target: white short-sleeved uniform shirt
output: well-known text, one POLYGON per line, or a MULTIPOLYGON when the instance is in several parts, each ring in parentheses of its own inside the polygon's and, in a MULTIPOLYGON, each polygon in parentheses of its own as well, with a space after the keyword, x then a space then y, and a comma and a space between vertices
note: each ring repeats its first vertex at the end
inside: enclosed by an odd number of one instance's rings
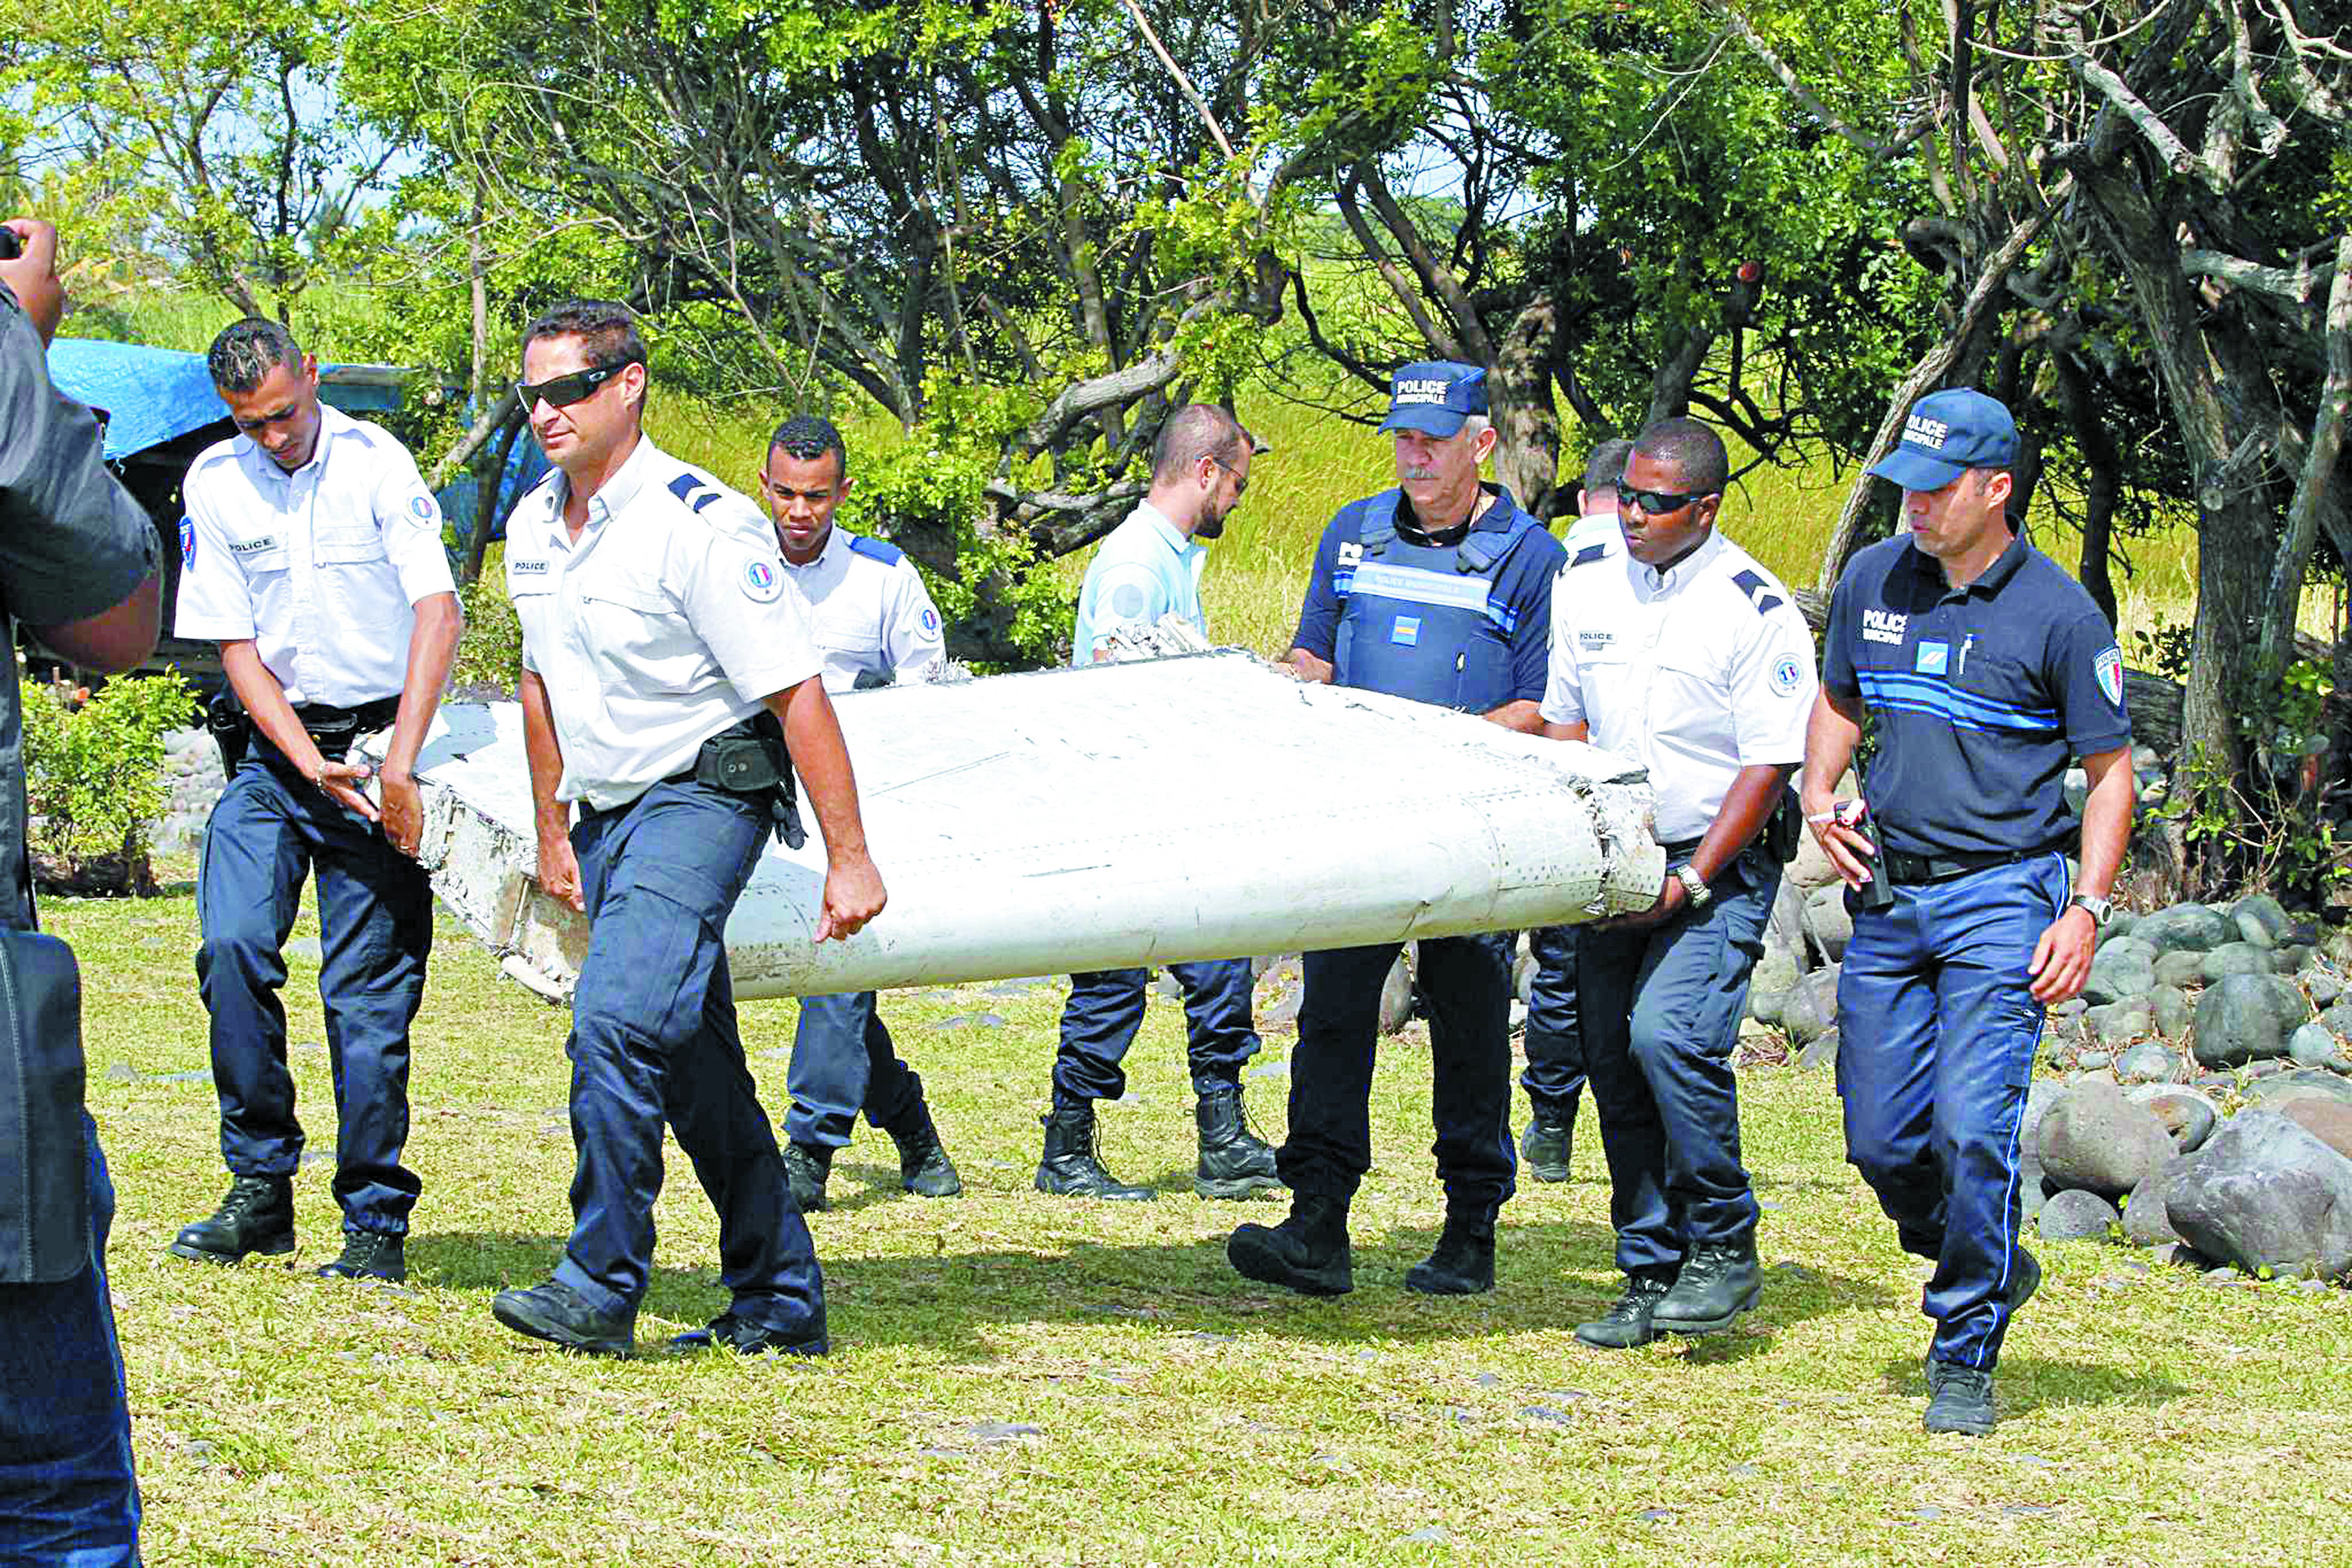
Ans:
POLYGON ((1078 603, 1073 639, 1073 665, 1088 665, 1101 639, 1119 626, 1153 626, 1165 616, 1176 614, 1205 637, 1207 627, 1199 586, 1207 554, 1206 546, 1190 539, 1146 500, 1101 542, 1087 571, 1078 603))
POLYGON ((824 684, 830 694, 913 679, 943 657, 943 630, 940 616, 915 565, 895 545, 831 527, 815 560, 804 564, 783 562, 791 581, 807 603, 814 639, 824 661, 824 684))
POLYGON ((455 587, 442 538, 442 513, 409 454, 388 431, 322 404, 316 447, 310 463, 289 474, 247 437, 239 435, 205 449, 188 470, 174 631, 182 637, 219 641, 252 640, 261 661, 294 703, 353 707, 403 690, 416 602, 455 587))
POLYGON ((764 698, 819 674, 821 665, 803 604, 787 584, 771 522, 751 500, 641 438, 621 468, 588 503, 588 520, 575 542, 561 516, 569 488, 562 469, 551 473, 520 503, 508 531, 506 581, 523 628, 523 663, 545 683, 564 765, 559 798, 614 810, 691 764, 704 741, 760 710, 764 698))
POLYGON ((1585 722, 1591 743, 1638 760, 1647 767, 1656 799, 1655 829, 1662 843, 1701 837, 1714 820, 1736 775, 1749 765, 1800 763, 1818 679, 1811 637, 1786 586, 1718 531, 1691 554, 1662 574, 1642 564, 1622 549, 1573 552, 1555 587, 1549 669, 1540 716, 1553 723, 1585 722))

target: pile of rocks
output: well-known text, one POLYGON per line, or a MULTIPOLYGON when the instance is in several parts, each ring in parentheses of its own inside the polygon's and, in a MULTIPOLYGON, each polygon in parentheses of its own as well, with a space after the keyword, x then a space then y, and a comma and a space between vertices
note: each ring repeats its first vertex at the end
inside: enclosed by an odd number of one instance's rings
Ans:
POLYGON ((194 852, 201 848, 207 820, 226 782, 217 746, 207 730, 198 726, 170 731, 164 738, 163 769, 169 790, 168 804, 151 834, 150 853, 163 857, 194 852))

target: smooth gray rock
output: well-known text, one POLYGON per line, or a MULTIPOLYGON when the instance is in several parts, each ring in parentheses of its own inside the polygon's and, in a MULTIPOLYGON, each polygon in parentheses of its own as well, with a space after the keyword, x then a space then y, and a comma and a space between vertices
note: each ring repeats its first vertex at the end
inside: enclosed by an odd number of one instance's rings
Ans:
POLYGON ((2128 937, 2106 942, 2095 952, 2082 994, 2093 1007, 2147 994, 2156 984, 2155 964, 2159 953, 2156 948, 2137 938, 2128 937))
POLYGON ((2322 1141, 2337 1152, 2352 1158, 2352 1105, 2315 1095, 2284 1100, 2265 1109, 2275 1109, 2322 1141))
POLYGON ((2040 1127, 2049 1111, 2066 1094, 2063 1087, 2048 1079, 2035 1079, 2029 1084, 2021 1115, 2020 1146, 2022 1155, 2038 1160, 2040 1127))
POLYGON ((2200 965, 2200 973, 2209 985, 2232 974, 2273 973, 2269 951, 2242 942, 2231 942, 2211 950, 2205 954, 2200 965))
POLYGON ((2315 1008, 2328 1009, 2346 994, 2345 981, 2334 970, 2323 964, 2308 964, 2298 973, 2306 995, 2315 1008))
POLYGON ((2145 916, 2135 928, 2133 935, 2162 951, 2209 951, 2239 937, 2235 921, 2200 903, 2179 903, 2145 916))
POLYGON ((2197 1089, 2177 1085, 2151 1085, 2128 1096, 2136 1102, 2145 1105, 2164 1126, 2176 1149, 2183 1154, 2192 1152, 2205 1142, 2220 1120, 2220 1108, 2211 1099, 2197 1089))
POLYGON ((1799 1045, 1808 1044, 1837 1026, 1836 992, 1838 967, 1833 963, 1806 974, 1791 988, 1782 1001, 1780 1026, 1799 1045))
POLYGON ((2288 1068, 2284 1063, 2273 1063, 2276 1071, 2243 1087, 2242 1092, 2250 1101, 2270 1101, 2288 1098, 2314 1098, 2352 1105, 2352 1082, 2325 1068, 2288 1068))
POLYGON ((2140 917, 2132 910, 2117 908, 2112 911, 2108 923, 2100 934, 2100 941, 2104 942, 2133 934, 2140 917))
POLYGON ((2352 996, 2346 996, 2329 1005, 2322 1015, 2320 1020, 2339 1038, 2352 1039, 2352 996))
POLYGON ((1800 1051, 1795 1059, 1795 1066, 1804 1070, 1833 1070, 1836 1065, 1840 1031, 1833 1027, 1818 1036, 1800 1051))
POLYGON ((2042 1120, 2038 1130, 2038 1154, 2049 1179, 2063 1188, 2080 1188, 2110 1199, 2127 1194, 2174 1154, 2174 1146, 2163 1124, 2144 1106, 2132 1103, 2114 1083, 2094 1079, 2073 1086, 2042 1120))
POLYGON ((2298 1026, 2288 1037, 2287 1057, 2300 1067, 2332 1068, 2341 1058, 2333 1035, 2324 1025, 2315 1020, 2298 1026))
POLYGON ((2151 1039, 2134 1046, 2121 1054, 2114 1065, 2119 1081, 2130 1083, 2169 1082, 2179 1071, 2180 1058, 2173 1048, 2159 1040, 2151 1039))
POLYGON ((1392 1036, 1401 1032, 1412 1017, 1413 987, 1406 952, 1401 952, 1384 982, 1380 1001, 1379 1026, 1381 1036, 1392 1036))
POLYGON ((2178 1040, 2185 1038, 2193 1020, 2193 1008, 2184 990, 2176 985, 2159 984, 2148 995, 2157 1031, 2168 1039, 2178 1040))
POLYGON ((2274 947, 2286 941, 2294 923, 2284 908, 2275 897, 2266 893, 2258 893, 2240 900, 2231 909, 2231 917, 2244 941, 2264 948, 2274 947))
POLYGON ((2172 1159, 2136 1187, 2122 1208, 2122 1225, 2126 1240, 2144 1248, 2185 1240, 2172 1225, 2168 1213, 2168 1190, 2170 1184, 2187 1165, 2186 1156, 2172 1159))
POLYGON ((2036 1222, 2041 1235, 2050 1240, 2105 1239, 2110 1226, 2118 1223, 2121 1216, 2116 1206, 2100 1194, 2083 1189, 2066 1189, 2053 1195, 2043 1205, 2036 1222))
POLYGON ((1806 899, 1804 920, 1807 934, 1828 962, 1841 962, 1852 931, 1852 919, 1845 907, 1845 888, 1842 880, 1816 889, 1806 899))
POLYGON ((974 1029, 993 1029, 1006 1026, 1007 1020, 1002 1016, 992 1012, 961 1015, 937 1021, 930 1027, 941 1032, 955 1032, 974 1029))
POLYGON ((2045 1173, 2029 1144, 2021 1151, 2019 1164, 2019 1182, 2021 1200, 2021 1223, 2035 1224, 2049 1194, 2045 1173))
POLYGON ((2283 1056, 2289 1033, 2308 1016, 2308 1008, 2299 990, 2284 978, 2267 974, 2232 974, 2208 987, 2199 1000, 2195 1013, 2195 1056, 2200 1064, 2210 1067, 2232 1067, 2283 1056))
POLYGON ((2174 950, 2164 952, 2155 963, 2154 974, 2158 985, 2182 988, 2198 986, 2203 984, 2203 964, 2205 956, 2204 952, 2174 950))
POLYGON ((2100 1039, 2114 1047, 2143 1039, 2156 1032, 2153 1005, 2146 997, 2136 996, 2118 1001, 2105 1008, 2096 1010, 2100 1016, 2095 1027, 2100 1039))
POLYGON ((1788 989, 1763 989, 1751 984, 1748 999, 1747 1013, 1749 1017, 1763 1025, 1776 1026, 1780 1024, 1788 989))
POLYGON ((2270 952, 2272 973, 2288 975, 2294 974, 2305 965, 2314 949, 2298 944, 2284 944, 2270 952))
POLYGON ((2254 1108, 2228 1120, 2168 1189, 2167 1208, 2171 1224, 2196 1250, 2233 1263, 2251 1273, 2305 1274, 2339 1279, 2352 1269, 2352 1162, 2290 1119, 2274 1111, 2254 1108))

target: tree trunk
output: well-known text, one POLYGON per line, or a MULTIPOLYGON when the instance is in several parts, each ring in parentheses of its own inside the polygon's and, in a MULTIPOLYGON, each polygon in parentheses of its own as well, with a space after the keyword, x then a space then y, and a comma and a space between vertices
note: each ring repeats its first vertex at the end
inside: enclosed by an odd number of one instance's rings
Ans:
POLYGON ((1559 419, 1552 396, 1550 362, 1557 328, 1557 309, 1551 293, 1544 290, 1528 303, 1504 331, 1493 380, 1492 417, 1499 437, 1495 456, 1496 476, 1528 514, 1549 520, 1557 496, 1560 446, 1559 419))

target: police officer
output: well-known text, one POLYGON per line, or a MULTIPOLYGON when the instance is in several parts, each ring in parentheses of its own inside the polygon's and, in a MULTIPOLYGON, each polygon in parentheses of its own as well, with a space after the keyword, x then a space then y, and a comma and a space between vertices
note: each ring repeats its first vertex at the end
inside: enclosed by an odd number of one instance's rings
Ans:
MULTIPOLYGON (((761 473, 761 497, 772 518, 788 577, 806 602, 829 695, 919 677, 942 657, 941 619, 916 568, 895 545, 835 526, 835 511, 851 489, 843 438, 829 420, 805 416, 788 420, 774 432, 761 473)), ((783 1155, 795 1199, 804 1213, 824 1208, 830 1163, 847 1143, 859 1110, 890 1136, 898 1152, 903 1190, 929 1197, 952 1196, 963 1190, 958 1173, 940 1143, 918 1076, 900 1059, 877 1010, 875 992, 802 998, 786 1080, 792 1096, 783 1155)))
POLYGON ((1832 595, 1822 686, 1808 731, 1802 795, 1811 826, 1850 888, 1854 929, 1841 968, 1839 1077, 1848 1153, 1895 1223, 1903 1247, 1935 1263, 1922 1309, 1936 1323, 1927 1363, 1927 1430, 1986 1435, 1995 1425, 1992 1374, 2008 1326, 2041 1279, 2037 1261, 2019 1245, 2018 1131, 2045 1008, 2081 991, 2128 836, 2134 796, 2122 663, 2112 629, 2085 591, 2009 524, 2016 427, 2002 404, 1971 389, 1949 389, 1923 397, 1910 414, 1898 448, 1871 470, 1904 489, 1902 533, 1857 553, 1832 595), (2070 889, 2065 854, 2078 836, 2062 789, 2069 755, 2079 756, 2092 784, 2079 827, 2081 875, 2070 889), (1862 803, 1834 797, 1868 712, 1875 736, 1862 803))
MULTIPOLYGON (((1172 614, 1205 635, 1206 622, 1198 589, 1210 540, 1216 539, 1246 489, 1254 443, 1224 409, 1195 403, 1171 412, 1155 439, 1151 486, 1146 497, 1097 550, 1081 587, 1073 647, 1073 662, 1081 666, 1108 657, 1104 640, 1121 628, 1150 627, 1172 614)), ((1094 1102, 1125 1093, 1121 1061, 1145 1016, 1148 969, 1075 973, 1062 1020, 1044 1150, 1034 1184, 1042 1192, 1116 1200, 1156 1199, 1154 1188, 1118 1182, 1099 1160, 1094 1102)), ((1186 994, 1188 1062, 1196 1097, 1197 1160, 1193 1189, 1203 1198, 1243 1198, 1278 1185, 1273 1150, 1251 1131, 1243 1106, 1240 1071, 1261 1045, 1253 1025, 1254 967, 1248 958, 1169 964, 1186 994)))
POLYGON ((1617 489, 1623 552, 1579 552, 1555 591, 1544 733, 1594 743, 1647 766, 1668 868, 1652 908, 1586 928, 1580 942, 1579 987, 1583 1045, 1611 1180, 1617 1261, 1628 1279, 1620 1299, 1601 1319, 1576 1328, 1580 1342, 1610 1349, 1646 1343, 1658 1330, 1693 1335, 1725 1328, 1760 1294, 1754 1236, 1759 1209, 1741 1156, 1737 1086, 1729 1060, 1781 868, 1757 842, 1800 759, 1816 679, 1811 634, 1786 588, 1715 526, 1727 477, 1727 453, 1717 433, 1696 420, 1675 417, 1638 437, 1617 489))
MULTIPOLYGON (((29 1058, 16 1029, 0 1036, 0 1158, 14 1180, 0 1184, 0 1562, 136 1564, 141 1515, 124 1383, 104 1260, 115 1197, 94 1122, 81 1104, 81 1080, 45 1084, 42 1068, 79 1042, 40 1042, 29 1058)), ((43 354, 63 311, 52 226, 17 217, 0 233, 0 614, 11 645, 16 620, 31 618, 39 641, 80 668, 110 673, 133 667, 152 651, 158 630, 155 530, 141 508, 105 470, 98 420, 49 386, 43 354)), ((19 931, 33 930, 18 678, 16 659, 0 656, 0 921, 19 931)))
POLYGON ((334 1194, 342 1210, 344 1250, 320 1275, 398 1281, 405 1277, 404 1240, 420 1182, 400 1161, 408 1128, 409 1027, 421 1001, 432 934, 431 893, 415 855, 422 823, 413 766, 442 693, 462 627, 436 500, 391 433, 320 403, 316 363, 278 322, 250 317, 222 331, 209 349, 209 373, 239 433, 199 454, 185 479, 177 635, 215 640, 251 742, 211 815, 199 876, 200 985, 208 1010, 223 1155, 233 1184, 215 1213, 180 1230, 171 1252, 223 1263, 294 1248, 291 1180, 305 1144, 286 1053, 283 952, 306 876, 315 875, 323 947, 320 980, 339 1122, 334 1194), (394 731, 381 774, 381 809, 362 791, 368 769, 344 759, 355 736, 388 726, 394 731))
MULTIPOLYGON (((1398 370, 1384 430, 1393 433, 1398 489, 1343 507, 1322 534, 1289 659, 1303 679, 1388 692, 1531 731, 1537 727, 1554 579, 1565 557, 1561 545, 1500 486, 1481 484, 1477 472, 1495 445, 1483 369, 1440 361, 1398 370)), ((1305 987, 1292 1065, 1288 1136, 1277 1157, 1282 1178, 1297 1197, 1279 1226, 1241 1226, 1228 1241, 1228 1258, 1244 1276, 1313 1294, 1339 1294, 1353 1288, 1347 1212, 1370 1161, 1369 1100, 1381 989, 1400 948, 1397 942, 1305 954, 1305 987)), ((1408 1272, 1407 1288, 1426 1293, 1473 1293, 1493 1288, 1496 1215, 1515 1190, 1516 1158, 1508 1126, 1513 938, 1501 932, 1421 942, 1416 980, 1430 1019, 1436 1163, 1446 1194, 1445 1225, 1433 1254, 1408 1272)))
MULTIPOLYGON (((1540 1182, 1559 1183, 1569 1180, 1576 1112, 1586 1079, 1577 1016, 1576 965, 1577 928, 1563 925, 1538 929, 1530 933, 1531 955, 1535 960, 1523 1045, 1528 1063, 1520 1080, 1530 1102, 1531 1118, 1522 1140, 1521 1156, 1529 1174, 1540 1182)), ((1616 488, 1633 443, 1613 437, 1597 444, 1588 459, 1577 498, 1578 514, 1564 541, 1571 563, 1596 558, 1587 552, 1613 553, 1622 547, 1617 516, 1616 488)))
POLYGON ((770 521, 748 500, 657 449, 641 432, 647 357, 632 313, 619 304, 580 300, 556 306, 525 329, 520 399, 554 469, 520 505, 509 531, 507 581, 522 625, 524 673, 520 689, 535 808, 541 886, 589 915, 592 933, 573 992, 572 1118, 578 1159, 571 1194, 576 1226, 551 1279, 497 1295, 493 1313, 513 1331, 585 1353, 628 1354, 650 1265, 666 1121, 717 1211, 728 1310, 672 1347, 818 1354, 827 1350, 822 1279, 740 1042, 721 932, 772 833, 794 834, 788 774, 797 770, 822 826, 829 863, 815 939, 850 936, 882 909, 886 894, 864 841, 852 776, 800 596, 788 591, 770 521))

